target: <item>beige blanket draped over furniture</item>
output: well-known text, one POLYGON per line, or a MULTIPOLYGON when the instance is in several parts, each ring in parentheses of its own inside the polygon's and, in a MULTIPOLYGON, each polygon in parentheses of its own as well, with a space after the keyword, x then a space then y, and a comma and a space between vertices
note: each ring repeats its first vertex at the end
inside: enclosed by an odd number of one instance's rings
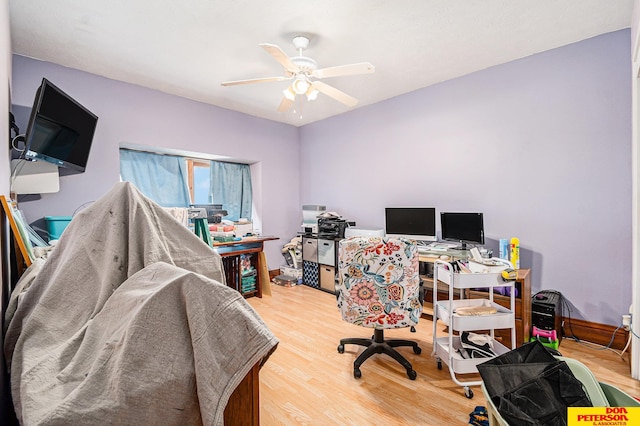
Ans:
POLYGON ((223 413, 233 391, 254 366, 265 362, 279 342, 239 293, 225 285, 220 256, 160 207, 142 195, 132 184, 118 183, 109 193, 75 216, 46 261, 34 263, 12 294, 6 320, 5 353, 11 377, 11 389, 16 413, 22 425, 108 424, 223 425, 223 413))

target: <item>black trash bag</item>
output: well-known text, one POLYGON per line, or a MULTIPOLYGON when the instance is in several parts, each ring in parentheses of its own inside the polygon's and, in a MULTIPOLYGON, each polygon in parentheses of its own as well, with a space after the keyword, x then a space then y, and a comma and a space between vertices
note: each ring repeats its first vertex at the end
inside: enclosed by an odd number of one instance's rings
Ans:
POLYGON ((566 362, 555 359, 539 341, 534 341, 490 360, 477 366, 488 394, 499 413, 510 426, 531 425, 559 426, 567 424, 567 406, 585 407, 593 406, 581 382, 575 377, 566 362))

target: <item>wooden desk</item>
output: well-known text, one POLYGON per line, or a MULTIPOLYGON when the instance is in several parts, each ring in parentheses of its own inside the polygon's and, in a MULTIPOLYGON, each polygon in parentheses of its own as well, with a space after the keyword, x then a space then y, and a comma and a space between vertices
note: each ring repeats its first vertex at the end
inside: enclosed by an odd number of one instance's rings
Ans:
MULTIPOLYGON (((464 251, 433 251, 430 255, 419 253, 420 271, 420 276, 423 282, 424 289, 426 290, 425 297, 423 305, 424 309, 424 314, 431 316, 433 315, 433 273, 433 263, 440 258, 441 255, 446 255, 451 257, 451 260, 466 259, 467 257, 464 251), (426 275, 425 265, 429 265, 430 273, 426 275)), ((449 286, 438 282, 438 289, 437 300, 447 300, 449 296, 449 286)), ((457 299, 460 295, 460 289, 454 289, 454 298, 457 299)))
POLYGON ((239 241, 223 242, 213 242, 213 248, 222 258, 227 285, 240 292, 245 297, 251 297, 253 296, 262 297, 262 284, 260 274, 261 268, 267 266, 262 264, 264 242, 279 239, 278 237, 270 236, 256 236, 252 237, 246 237, 239 241), (254 286, 246 282, 253 281, 252 277, 255 277, 254 286), (243 287, 243 278, 246 284, 243 287))

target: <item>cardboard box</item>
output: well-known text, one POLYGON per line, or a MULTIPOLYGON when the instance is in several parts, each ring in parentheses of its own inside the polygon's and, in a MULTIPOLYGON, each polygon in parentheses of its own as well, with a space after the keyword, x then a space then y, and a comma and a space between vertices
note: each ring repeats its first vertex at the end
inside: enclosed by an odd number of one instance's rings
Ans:
POLYGON ((242 237, 246 235, 247 234, 252 234, 253 232, 253 226, 251 222, 234 222, 235 234, 238 237, 242 237))

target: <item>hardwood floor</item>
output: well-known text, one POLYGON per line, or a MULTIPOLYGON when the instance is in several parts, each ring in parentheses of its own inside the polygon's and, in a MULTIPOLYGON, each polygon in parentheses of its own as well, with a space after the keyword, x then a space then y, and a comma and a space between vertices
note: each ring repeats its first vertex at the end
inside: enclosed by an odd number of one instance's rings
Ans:
MULTIPOLYGON (((343 355, 336 352, 339 339, 346 337, 371 337, 372 330, 356 326, 343 321, 337 308, 334 295, 305 286, 285 287, 271 285, 272 296, 247 299, 281 342, 260 372, 261 425, 431 425, 468 424, 470 414, 478 404, 486 407, 486 401, 479 386, 471 387, 475 395, 472 399, 465 398, 462 387, 453 382, 445 363, 440 371, 432 354, 432 322, 425 318, 418 324, 416 334, 403 329, 385 331, 387 338, 405 338, 417 341, 422 349, 421 355, 415 355, 411 348, 399 348, 400 352, 411 362, 418 375, 416 381, 409 380, 404 369, 387 355, 374 355, 361 366, 362 376, 359 380, 353 377, 353 362, 363 348, 348 344, 343 355)), ((616 386, 633 396, 640 396, 640 383, 630 377, 629 356, 625 354, 624 359, 610 350, 600 350, 592 346, 564 339, 559 349, 564 356, 575 358, 587 365, 599 380, 616 386)), ((465 376, 457 375, 458 381, 479 380, 479 375, 465 376)), ((445 329, 440 325, 438 334, 445 329)))

